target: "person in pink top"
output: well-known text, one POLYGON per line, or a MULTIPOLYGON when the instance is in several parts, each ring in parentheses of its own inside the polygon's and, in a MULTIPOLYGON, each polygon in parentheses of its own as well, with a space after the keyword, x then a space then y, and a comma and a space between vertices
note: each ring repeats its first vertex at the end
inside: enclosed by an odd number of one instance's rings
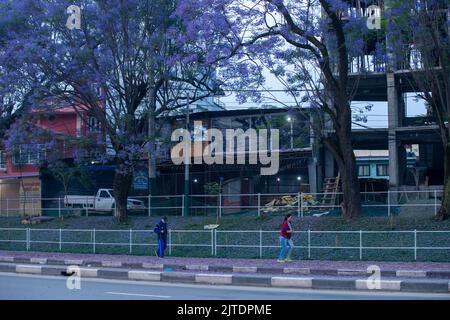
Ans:
POLYGON ((293 231, 292 225, 293 217, 291 214, 287 214, 284 219, 281 229, 280 237, 281 251, 279 257, 277 261, 281 263, 282 262, 287 262, 292 261, 290 257, 292 250, 294 245, 292 239, 291 239, 293 231))

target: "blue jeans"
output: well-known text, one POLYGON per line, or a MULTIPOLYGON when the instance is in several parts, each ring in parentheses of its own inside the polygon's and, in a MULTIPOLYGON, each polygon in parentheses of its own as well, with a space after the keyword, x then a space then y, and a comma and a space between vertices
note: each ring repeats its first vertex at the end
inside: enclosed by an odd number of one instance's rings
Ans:
POLYGON ((164 252, 166 248, 167 244, 166 240, 160 239, 159 238, 158 243, 157 253, 160 258, 164 258, 164 252))
POLYGON ((290 258, 293 243, 292 242, 290 239, 287 239, 281 236, 280 237, 281 251, 279 256, 279 260, 284 260, 285 258, 290 258), (286 250, 286 248, 288 248, 287 251, 287 253, 286 250), (286 257, 285 255, 285 251, 286 253, 286 257))

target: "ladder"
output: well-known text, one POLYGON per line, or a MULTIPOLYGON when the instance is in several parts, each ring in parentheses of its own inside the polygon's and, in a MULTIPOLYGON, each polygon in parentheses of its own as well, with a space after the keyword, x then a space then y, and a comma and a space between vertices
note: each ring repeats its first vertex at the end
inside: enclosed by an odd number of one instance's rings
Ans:
POLYGON ((334 178, 326 178, 324 182, 325 186, 323 190, 323 197, 321 203, 322 205, 333 206, 336 204, 336 195, 340 190, 340 173, 338 173, 338 176, 334 178))

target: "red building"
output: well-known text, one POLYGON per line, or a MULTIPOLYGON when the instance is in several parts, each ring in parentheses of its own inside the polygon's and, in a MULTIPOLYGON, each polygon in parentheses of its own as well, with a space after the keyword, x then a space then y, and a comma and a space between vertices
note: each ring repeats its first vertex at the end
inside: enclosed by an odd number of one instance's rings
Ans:
MULTIPOLYGON (((0 209, 3 214, 7 213, 11 215, 24 214, 30 212, 38 214, 40 210, 41 203, 37 198, 41 198, 41 182, 39 176, 39 164, 50 150, 43 150, 43 152, 21 152, 20 145, 18 151, 13 153, 0 148, 0 209)), ((81 116, 72 106, 67 106, 55 110, 50 113, 38 113, 36 122, 39 127, 53 131, 56 135, 77 137, 86 135, 91 127, 96 127, 95 119, 90 119, 89 117, 81 116)), ((66 154, 67 158, 72 155, 66 154)))

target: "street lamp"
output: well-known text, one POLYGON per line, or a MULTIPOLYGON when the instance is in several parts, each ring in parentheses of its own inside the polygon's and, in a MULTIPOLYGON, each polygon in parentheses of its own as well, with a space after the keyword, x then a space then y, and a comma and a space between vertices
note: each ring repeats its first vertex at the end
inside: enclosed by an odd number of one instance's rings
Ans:
POLYGON ((293 120, 291 116, 289 116, 288 115, 287 120, 290 124, 290 138, 291 150, 293 150, 293 120))

